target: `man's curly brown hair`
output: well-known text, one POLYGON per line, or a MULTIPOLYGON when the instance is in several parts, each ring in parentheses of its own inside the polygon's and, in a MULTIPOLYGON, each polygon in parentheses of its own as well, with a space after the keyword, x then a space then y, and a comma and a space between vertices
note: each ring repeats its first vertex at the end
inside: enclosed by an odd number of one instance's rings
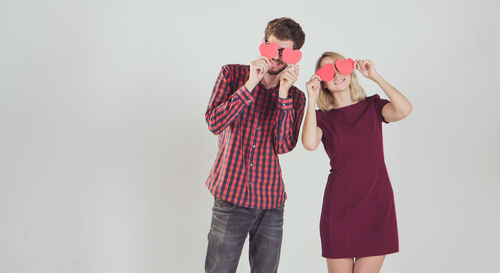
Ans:
POLYGON ((271 35, 275 37, 280 40, 292 40, 294 43, 294 50, 299 49, 303 46, 305 39, 305 34, 302 29, 301 26, 292 19, 287 17, 277 18, 269 21, 265 30, 265 40, 267 41, 271 35))

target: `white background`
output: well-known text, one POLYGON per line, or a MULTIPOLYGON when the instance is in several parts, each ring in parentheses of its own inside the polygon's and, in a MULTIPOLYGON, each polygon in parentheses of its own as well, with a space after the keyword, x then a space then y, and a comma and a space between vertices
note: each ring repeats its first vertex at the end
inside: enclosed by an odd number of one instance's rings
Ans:
MULTIPOLYGON (((470 1, 423 0, 419 1, 224 1, 158 1, 143 0, 45 1, 1 0, 0 5, 0 272, 19 273, 44 272, 56 273, 203 272, 213 199, 204 184, 217 153, 217 138, 207 128, 204 115, 220 66, 229 63, 248 63, 258 56, 258 50, 267 22, 277 17, 288 16, 300 23, 306 35, 298 87, 305 91, 305 83, 313 73, 315 61, 326 50, 336 51, 348 57, 373 59, 381 75, 408 97, 415 107, 412 115, 398 123, 383 125, 386 161, 395 194, 401 252, 387 257, 381 272, 493 272, 498 268, 499 241, 499 126, 500 2, 496 0, 470 1)), ((280 272, 327 272, 319 241, 319 220, 323 191, 329 170, 328 159, 322 147, 314 152, 305 151, 300 141, 295 150, 280 157, 288 197, 286 208, 280 272)), ((380 88, 367 80, 360 79, 369 96, 376 93, 386 98, 380 88)), ((249 272, 246 246, 237 272, 249 272)))

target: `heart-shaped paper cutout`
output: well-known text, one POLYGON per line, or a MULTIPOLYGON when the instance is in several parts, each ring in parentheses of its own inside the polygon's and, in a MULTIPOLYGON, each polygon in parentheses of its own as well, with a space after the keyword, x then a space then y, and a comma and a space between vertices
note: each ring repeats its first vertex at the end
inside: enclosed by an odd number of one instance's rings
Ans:
POLYGON ((302 54, 300 50, 293 50, 289 48, 284 48, 282 55, 284 62, 288 64, 297 64, 300 60, 302 56, 302 54))
POLYGON ((269 59, 273 58, 277 53, 278 51, 278 45, 275 43, 273 43, 267 44, 263 42, 259 47, 259 52, 260 50, 261 55, 266 57, 269 59))
POLYGON ((354 61, 350 58, 345 60, 341 59, 337 59, 335 63, 335 67, 337 68, 338 72, 346 76, 348 76, 354 69, 354 61))
POLYGON ((324 67, 317 70, 316 75, 318 75, 321 79, 321 80, 326 82, 329 81, 333 80, 333 78, 335 73, 335 69, 332 63, 327 63, 324 67))

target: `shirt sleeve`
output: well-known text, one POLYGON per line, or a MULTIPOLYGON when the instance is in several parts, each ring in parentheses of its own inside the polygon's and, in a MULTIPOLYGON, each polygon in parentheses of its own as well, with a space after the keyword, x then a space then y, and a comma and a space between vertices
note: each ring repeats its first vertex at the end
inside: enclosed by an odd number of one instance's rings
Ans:
POLYGON ((275 148, 278 154, 283 154, 291 151, 296 145, 305 108, 305 95, 297 89, 297 95, 286 99, 278 98, 275 132, 274 133, 274 142, 275 148))
POLYGON ((385 105, 386 104, 390 102, 390 101, 385 99, 381 99, 379 95, 375 93, 374 98, 374 106, 377 114, 381 119, 384 123, 389 123, 384 118, 382 114, 382 110, 385 105))
POLYGON ((215 84, 205 115, 209 130, 216 135, 220 134, 223 130, 236 120, 245 109, 249 105, 255 100, 252 94, 244 85, 235 91, 232 87, 231 82, 232 79, 230 66, 227 65, 222 67, 215 84))

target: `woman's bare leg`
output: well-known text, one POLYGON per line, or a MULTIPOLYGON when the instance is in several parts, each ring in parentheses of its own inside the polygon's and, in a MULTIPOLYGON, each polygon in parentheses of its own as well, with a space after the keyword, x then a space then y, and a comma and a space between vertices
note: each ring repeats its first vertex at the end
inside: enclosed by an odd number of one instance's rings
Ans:
POLYGON ((328 270, 329 273, 351 273, 353 272, 353 268, 354 262, 353 258, 344 258, 330 259, 326 258, 328 270))
POLYGON ((386 255, 381 255, 377 256, 373 256, 356 258, 356 260, 354 264, 354 273, 379 273, 380 270, 384 261, 386 255))

